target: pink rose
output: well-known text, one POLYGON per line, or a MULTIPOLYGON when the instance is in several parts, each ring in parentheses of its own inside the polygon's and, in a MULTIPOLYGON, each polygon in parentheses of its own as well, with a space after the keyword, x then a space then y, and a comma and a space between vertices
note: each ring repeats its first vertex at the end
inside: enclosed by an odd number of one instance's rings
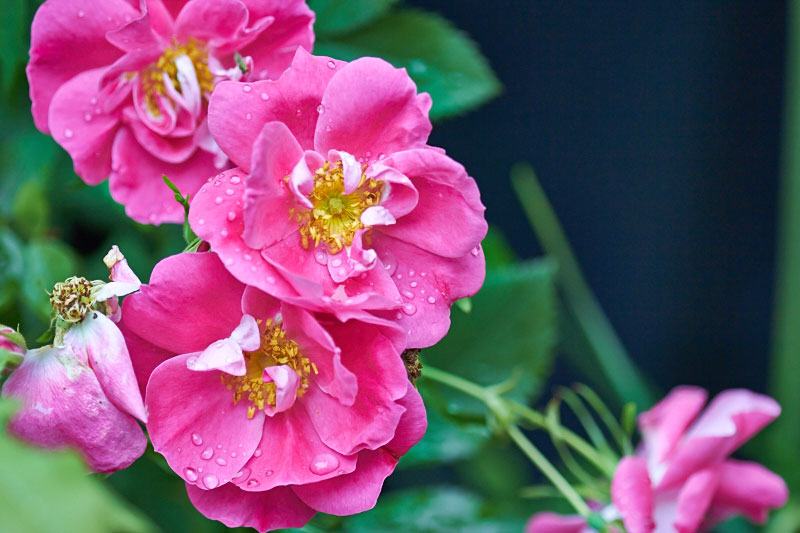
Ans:
MULTIPOLYGON (((718 395, 701 414, 707 395, 703 389, 692 387, 678 387, 654 407, 640 416, 639 427, 644 439, 638 455, 623 458, 618 466, 611 485, 612 505, 602 511, 605 516, 622 518, 628 533, 670 532, 689 533, 707 530, 738 513, 755 522, 765 522, 769 510, 781 507, 789 497, 787 487, 779 476, 756 463, 730 459, 729 455, 780 414, 780 406, 771 398, 741 389, 727 390, 718 395)), ((580 517, 562 517, 539 514, 531 520, 527 533, 565 533, 591 531, 580 517), (567 529, 570 524, 578 529, 567 529)))
POLYGON ((314 57, 299 48, 290 68, 278 80, 249 83, 223 82, 216 89, 209 107, 209 127, 216 142, 238 168, 226 171, 203 186, 190 209, 192 229, 220 255, 229 271, 241 281, 287 301, 330 312, 343 319, 366 308, 398 322, 409 334, 409 347, 428 347, 442 338, 449 327, 449 309, 454 300, 475 294, 484 280, 485 266, 480 243, 487 229, 477 186, 462 166, 426 143, 432 127, 427 115, 432 102, 426 93, 420 94, 406 72, 376 58, 362 58, 348 64, 325 57, 314 57))
POLYGON ((162 260, 153 271, 150 283, 124 301, 122 326, 130 346, 140 386, 146 386, 146 403, 150 416, 147 428, 155 449, 164 455, 172 469, 185 480, 190 499, 201 512, 230 526, 247 526, 261 530, 303 526, 316 511, 344 515, 363 511, 374 506, 385 478, 392 472, 400 456, 422 437, 427 423, 421 398, 409 381, 400 355, 405 335, 392 324, 370 315, 346 322, 283 303, 253 287, 244 286, 227 272, 215 253, 185 253, 162 260))
POLYGON ((181 222, 182 210, 160 178, 165 173, 186 193, 194 194, 207 177, 230 165, 209 135, 206 120, 208 97, 219 80, 277 78, 289 64, 297 46, 311 48, 313 15, 303 1, 251 0, 128 1, 124 0, 48 0, 37 10, 32 27, 31 58, 27 68, 34 121, 39 130, 50 134, 72 156, 76 173, 89 184, 96 184, 109 177, 112 197, 126 206, 128 216, 145 223, 181 222), (238 50, 249 70, 244 75, 233 58, 238 50))

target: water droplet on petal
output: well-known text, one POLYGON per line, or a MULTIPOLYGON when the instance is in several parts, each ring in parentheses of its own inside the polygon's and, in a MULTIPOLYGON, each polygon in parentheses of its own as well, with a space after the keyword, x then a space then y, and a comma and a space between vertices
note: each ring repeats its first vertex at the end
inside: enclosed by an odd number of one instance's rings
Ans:
POLYGON ((78 11, 77 15, 79 18, 83 18, 85 16, 85 12, 83 10, 79 10, 81 11, 78 11))
POLYGON ((332 130, 330 129, 332 129, 330 125, 326 125, 325 130, 329 132, 332 130))
POLYGON ((70 129, 65 129, 64 134, 66 138, 72 138, 74 134, 72 130, 70 129))
POLYGON ((228 258, 225 260, 225 264, 228 266, 232 265, 234 261, 233 258, 228 258))
POLYGON ((252 479, 247 482, 247 486, 250 487, 254 487, 258 485, 259 483, 259 481, 255 479, 252 479))
POLYGON ((328 256, 325 252, 320 250, 321 251, 316 251, 314 254, 315 260, 321 265, 326 265, 327 263, 328 256))
POLYGON ((261 99, 265 101, 270 99, 269 95, 266 93, 261 93, 261 99))
POLYGON ((210 459, 213 455, 214 451, 211 447, 206 447, 201 453, 201 458, 205 460, 206 460, 210 459))
POLYGON ((231 452, 230 455, 232 458, 236 458, 237 456, 237 452, 233 451, 235 452, 231 452))
POLYGON ((219 457, 215 459, 215 461, 218 465, 223 466, 227 465, 227 461, 223 458, 221 457, 219 457))
POLYGON ((302 112, 302 110, 301 109, 297 109, 296 112, 296 116, 301 116, 302 112))
POLYGON ((319 114, 320 114, 324 113, 325 109, 325 107, 321 104, 319 105, 318 105, 316 109, 319 114))
POLYGON ((272 470, 266 470, 265 475, 268 476, 272 476, 274 473, 274 471, 272 470))
POLYGON ((410 287, 414 288, 418 286, 418 282, 415 281, 410 283, 410 287))
POLYGON ((203 482, 205 486, 209 489, 214 489, 219 485, 219 481, 216 475, 210 473, 203 476, 203 482))
POLYGON ((437 301, 436 300, 433 296, 429 296, 427 299, 427 301, 429 304, 433 304, 437 301))
POLYGON ((217 196, 215 199, 215 203, 218 205, 222 203, 223 202, 223 198, 221 196, 217 196))
POLYGON ((403 314, 399 312, 396 314, 396 318, 398 319, 402 319, 403 318, 403 314))
POLYGON ((268 282, 271 283, 275 283, 275 278, 271 276, 270 275, 267 279, 268 282))
POLYGON ((198 474, 194 469, 190 468, 185 468, 183 472, 184 472, 184 477, 191 482, 195 482, 198 478, 198 474))
MULTIPOLYGON (((248 261, 252 260, 252 256, 249 254, 245 254, 244 257, 244 259, 248 261)), ((234 453, 235 455, 235 452, 234 453)))
POLYGON ((336 257, 331 260, 331 265, 334 267, 338 267, 342 265, 342 259, 338 257, 336 257))
POLYGON ((477 256, 480 252, 480 246, 477 246, 473 248, 470 253, 474 256, 477 256))
POLYGON ((230 211, 229 213, 228 211, 227 217, 228 221, 234 221, 236 217, 236 213, 232 211, 230 211))
POLYGON ((223 237, 227 237, 228 233, 229 232, 225 229, 224 229, 220 231, 220 235, 223 237))
POLYGON ((402 292, 403 296, 409 299, 413 299, 414 295, 414 293, 408 290, 406 290, 402 292))
POLYGON ((251 87, 249 84, 245 84, 243 87, 243 92, 248 93, 250 92, 252 88, 251 87))
POLYGON ((191 439, 194 445, 198 445, 196 446, 202 445, 203 441, 202 437, 197 433, 193 433, 191 436, 191 439))
POLYGON ((327 453, 323 453, 314 457, 311 462, 310 467, 311 472, 317 475, 325 475, 338 468, 339 462, 337 458, 331 454, 327 453))
POLYGON ((252 115, 251 113, 247 113, 245 116, 246 119, 248 120, 252 119, 252 115))
POLYGON ((406 315, 412 315, 417 311, 416 306, 412 303, 407 303, 403 305, 402 310, 406 315))
POLYGON ((84 114, 84 119, 86 122, 90 122, 92 119, 93 118, 91 113, 88 113, 84 114))
POLYGON ((231 184, 236 184, 240 183, 241 179, 239 176, 232 176, 229 181, 230 181, 231 184))
POLYGON ((333 69, 336 67, 336 63, 332 60, 330 60, 327 62, 327 66, 332 69, 333 69))
POLYGON ((249 476, 251 472, 250 468, 244 467, 232 477, 233 483, 238 484, 243 483, 249 476))
POLYGON ((97 103, 97 99, 96 97, 92 97, 90 100, 90 102, 93 106, 94 105, 97 103))

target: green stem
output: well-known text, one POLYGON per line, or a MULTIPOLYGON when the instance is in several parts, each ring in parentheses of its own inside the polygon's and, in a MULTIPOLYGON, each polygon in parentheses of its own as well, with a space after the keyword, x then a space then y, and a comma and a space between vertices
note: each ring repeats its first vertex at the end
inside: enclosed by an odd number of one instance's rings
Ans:
POLYGON ((568 306, 572 309, 577 320, 605 377, 612 386, 621 402, 633 401, 642 406, 652 405, 653 399, 651 394, 589 286, 583 274, 556 215, 532 169, 526 165, 517 165, 512 171, 512 184, 534 231, 546 253, 557 260, 559 267, 558 280, 568 306))
POLYGON ((773 324, 771 371, 771 391, 783 409, 783 413, 769 433, 770 455, 776 467, 784 477, 792 490, 800 486, 800 470, 793 466, 796 454, 790 444, 800 442, 800 397, 797 393, 797 385, 800 380, 800 277, 800 190, 800 0, 789 2, 787 30, 788 34, 782 156, 782 176, 778 195, 779 203, 778 238, 776 263, 777 267, 773 324))
MULTIPOLYGON (((581 515, 589 517, 591 511, 577 492, 570 484, 522 432, 517 425, 511 422, 509 415, 514 412, 537 427, 547 429, 547 422, 544 415, 515 402, 503 398, 487 388, 460 377, 430 366, 426 364, 423 376, 465 393, 485 403, 511 438, 523 452, 564 496, 581 515)), ((583 449, 591 448, 576 435, 572 434, 568 439, 561 439, 571 445, 576 444, 580 440, 583 449)), ((599 465, 604 464, 600 460, 599 465)))

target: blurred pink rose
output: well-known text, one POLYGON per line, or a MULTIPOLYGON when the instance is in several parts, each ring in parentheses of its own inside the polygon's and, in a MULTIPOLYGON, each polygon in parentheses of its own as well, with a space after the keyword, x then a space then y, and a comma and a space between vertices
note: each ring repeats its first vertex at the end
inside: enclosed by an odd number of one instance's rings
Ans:
POLYGON ((288 66, 297 46, 311 48, 313 15, 304 1, 254 0, 142 0, 47 0, 38 10, 33 20, 30 59, 27 69, 34 122, 40 130, 51 135, 72 157, 77 175, 91 185, 109 178, 112 197, 125 205, 128 216, 143 223, 180 222, 184 213, 160 178, 164 173, 186 193, 194 194, 207 177, 230 165, 209 135, 206 120, 208 97, 219 80, 276 78, 288 66), (244 75, 233 58, 238 50, 249 70, 244 75))

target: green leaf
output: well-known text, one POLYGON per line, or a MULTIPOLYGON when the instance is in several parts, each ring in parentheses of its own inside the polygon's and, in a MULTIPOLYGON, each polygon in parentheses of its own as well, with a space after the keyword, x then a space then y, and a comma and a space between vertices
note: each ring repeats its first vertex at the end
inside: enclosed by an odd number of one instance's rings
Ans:
POLYGON ((9 230, 0 230, 0 309, 4 309, 9 305, 16 301, 16 299, 24 267, 23 260, 23 250, 22 245, 16 235, 9 230))
POLYGON ((473 456, 480 449, 491 434, 485 424, 464 423, 442 414, 436 409, 428 409, 427 414, 428 428, 421 441, 417 444, 401 459, 399 466, 405 468, 454 462, 473 456))
POLYGON ((370 532, 407 531, 417 533, 438 533, 444 531, 457 531, 461 533, 504 533, 510 531, 522 531, 523 524, 513 520, 491 517, 490 509, 475 495, 462 489, 451 487, 424 488, 404 490, 387 494, 381 498, 373 510, 346 519, 344 530, 349 533, 370 532))
POLYGON ((24 337, 20 332, 13 328, 0 324, 0 334, 14 344, 27 351, 27 344, 24 337), (6 328, 12 330, 11 332, 5 331, 1 331, 6 328))
POLYGON ((7 367, 12 366, 16 366, 20 364, 22 360, 22 355, 4 348, 0 348, 0 373, 7 367))
POLYGON ((48 295, 55 283, 63 280, 75 274, 76 266, 72 250, 64 244, 54 241, 33 241, 24 249, 24 258, 25 272, 22 282, 22 292, 23 300, 31 310, 35 312, 40 319, 47 319, 50 315, 51 308, 48 295))
POLYGON ((314 29, 317 38, 324 36, 331 36, 349 32, 361 27, 378 17, 386 13, 398 0, 309 0, 308 5, 316 14, 314 29))
POLYGON ((29 239, 43 237, 50 224, 50 210, 43 185, 37 180, 30 180, 24 182, 18 189, 12 204, 12 215, 16 228, 20 234, 29 239))
POLYGON ((459 114, 476 107, 497 95, 501 91, 501 86, 476 44, 466 35, 441 16, 416 10, 394 10, 357 31, 346 35, 318 39, 314 49, 315 54, 328 56, 348 61, 367 56, 381 57, 396 66, 406 68, 421 92, 428 92, 433 100, 432 119, 459 114))
MULTIPOLYGON (((556 336, 556 306, 553 282, 555 270, 550 262, 538 260, 487 272, 486 282, 480 292, 473 297, 473 311, 469 314, 453 312, 451 328, 447 336, 434 347, 423 350, 421 355, 423 362, 483 385, 493 385, 510 379, 508 396, 525 402, 537 391, 549 373, 556 336)), ((475 400, 453 391, 447 390, 448 411, 455 413, 485 413, 485 407, 475 400)))
MULTIPOLYGON (((2 430, 0 437, 0 512, 3 531, 15 531, 105 533, 110 531, 121 532, 148 532, 154 529, 145 517, 125 504, 103 486, 97 477, 88 475, 83 461, 72 451, 44 451, 28 447, 2 430)), ((4 398, 0 403, 0 424, 4 425, 15 409, 15 403, 4 398)))
POLYGON ((26 5, 26 0, 3 0, 3 14, 4 24, 3 30, 0 34, 0 82, 4 91, 9 91, 18 67, 26 58, 25 51, 28 45, 26 41, 27 28, 26 5))
POLYGON ((502 232, 494 226, 490 226, 487 234, 482 243, 481 243, 486 261, 487 269, 509 266, 517 261, 516 255, 502 232))

